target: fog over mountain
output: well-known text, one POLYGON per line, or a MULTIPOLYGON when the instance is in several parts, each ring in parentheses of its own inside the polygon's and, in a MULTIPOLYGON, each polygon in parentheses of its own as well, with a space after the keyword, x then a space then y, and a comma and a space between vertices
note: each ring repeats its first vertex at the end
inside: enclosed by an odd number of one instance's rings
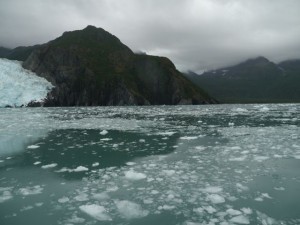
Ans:
POLYGON ((198 72, 202 70, 211 69, 228 66, 252 57, 264 56, 273 61, 277 62, 294 58, 300 58, 300 44, 299 40, 300 34, 300 0, 253 0, 249 1, 231 0, 166 0, 162 1, 150 0, 66 0, 62 1, 58 0, 0 0, 0 46, 13 48, 22 45, 32 45, 46 42, 60 35, 67 30, 82 29, 89 24, 101 27, 117 36, 134 51, 142 51, 148 54, 161 55, 168 57, 173 61, 179 70, 192 70, 198 72))

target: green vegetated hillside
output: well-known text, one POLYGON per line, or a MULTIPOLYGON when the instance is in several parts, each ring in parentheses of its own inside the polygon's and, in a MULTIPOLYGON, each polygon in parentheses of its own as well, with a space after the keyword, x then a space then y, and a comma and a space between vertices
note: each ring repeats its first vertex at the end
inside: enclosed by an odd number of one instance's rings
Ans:
POLYGON ((12 49, 1 47, 0 48, 0 58, 6 58, 11 60, 15 60, 22 61, 26 60, 28 57, 32 52, 34 50, 39 47, 39 45, 35 45, 37 46, 19 47, 12 49))
POLYGON ((300 60, 291 60, 276 64, 263 57, 259 57, 257 58, 248 60, 235 66, 230 67, 207 72, 201 75, 190 73, 185 75, 191 80, 221 102, 226 103, 273 103, 300 102, 300 60))
POLYGON ((32 71, 51 82, 55 87, 48 95, 45 106, 70 106, 119 105, 182 104, 197 104, 216 103, 216 101, 180 73, 169 59, 162 57, 135 54, 115 36, 100 28, 89 26, 84 29, 70 32, 66 32, 61 36, 43 45, 30 47, 23 49, 3 51, 6 57, 12 59, 20 59, 24 60, 23 67, 32 71), (17 57, 11 58, 12 51, 18 52, 17 57))

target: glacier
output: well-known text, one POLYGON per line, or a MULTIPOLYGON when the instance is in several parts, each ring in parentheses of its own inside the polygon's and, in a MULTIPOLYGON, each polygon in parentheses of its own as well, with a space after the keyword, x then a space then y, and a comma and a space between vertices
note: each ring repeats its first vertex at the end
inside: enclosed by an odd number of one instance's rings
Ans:
POLYGON ((53 85, 45 79, 37 76, 36 74, 26 69, 22 68, 20 61, 15 61, 4 59, 0 59, 0 107, 16 107, 27 106, 31 102, 42 102, 46 98, 47 94, 53 87, 53 85))

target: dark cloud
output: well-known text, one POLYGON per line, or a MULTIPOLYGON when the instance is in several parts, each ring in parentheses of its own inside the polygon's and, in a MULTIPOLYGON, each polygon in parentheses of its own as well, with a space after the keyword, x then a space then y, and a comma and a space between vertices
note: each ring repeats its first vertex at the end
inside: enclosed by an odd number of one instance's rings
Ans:
POLYGON ((60 35, 67 30, 81 29, 90 24, 103 28, 117 36, 126 44, 135 51, 143 51, 149 54, 162 55, 171 58, 179 69, 184 70, 189 69, 199 71, 233 64, 245 59, 262 55, 272 60, 277 61, 293 58, 300 58, 300 0, 253 0, 249 1, 233 0, 166 0, 162 1, 152 0, 47 0, 0 0, 0 45, 11 47, 22 45, 29 45, 46 42, 60 35))

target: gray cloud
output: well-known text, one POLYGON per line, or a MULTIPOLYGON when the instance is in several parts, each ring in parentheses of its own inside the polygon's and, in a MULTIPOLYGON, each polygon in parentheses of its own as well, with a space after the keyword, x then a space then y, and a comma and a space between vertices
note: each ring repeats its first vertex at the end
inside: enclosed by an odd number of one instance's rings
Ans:
POLYGON ((300 34, 300 0, 253 0, 249 1, 233 0, 166 0, 162 1, 152 0, 59 0, 0 0, 0 46, 13 47, 21 45, 29 45, 46 42, 60 35, 67 30, 81 29, 89 24, 102 27, 118 37, 127 45, 135 51, 141 50, 151 54, 167 56, 173 61, 180 70, 185 70, 189 69, 199 71, 233 64, 245 59, 262 55, 277 62, 285 59, 300 58, 300 44, 299 40, 300 34))

